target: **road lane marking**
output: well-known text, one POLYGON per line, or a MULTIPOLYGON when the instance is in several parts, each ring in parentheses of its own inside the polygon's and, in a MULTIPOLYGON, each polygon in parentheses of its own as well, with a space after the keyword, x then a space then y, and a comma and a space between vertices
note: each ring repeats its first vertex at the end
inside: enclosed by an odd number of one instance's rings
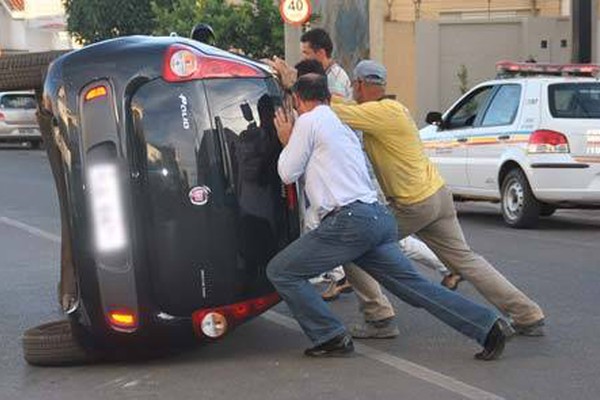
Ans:
MULTIPOLYGON (((377 361, 409 375, 457 394, 472 400, 506 400, 502 397, 478 388, 410 361, 376 349, 370 346, 360 343, 354 343, 356 353, 372 360, 377 361)), ((274 311, 268 311, 260 316, 271 322, 295 331, 302 332, 300 327, 294 319, 274 311)))
MULTIPOLYGON (((355 351, 359 354, 372 360, 377 361, 416 378, 437 386, 472 400, 505 400, 504 398, 465 383, 456 379, 396 356, 376 349, 370 346, 360 343, 355 343, 355 351)), ((24 231, 30 234, 56 243, 60 243, 61 237, 38 228, 4 216, 0 216, 0 222, 10 226, 24 231)), ((268 311, 260 316, 268 321, 298 332, 302 331, 295 320, 289 317, 273 311, 268 311)), ((119 381, 109 381, 107 385, 113 385, 119 381)))
POLYGON ((0 216, 0 222, 15 228, 19 229, 28 233, 34 236, 49 240, 55 243, 61 243, 61 239, 60 236, 50 233, 38 228, 24 223, 4 216, 0 216))

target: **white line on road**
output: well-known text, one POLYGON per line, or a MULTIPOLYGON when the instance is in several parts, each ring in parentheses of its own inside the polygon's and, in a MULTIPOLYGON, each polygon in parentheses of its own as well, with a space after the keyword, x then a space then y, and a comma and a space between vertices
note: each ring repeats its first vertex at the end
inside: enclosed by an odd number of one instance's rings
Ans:
MULTIPOLYGON (((355 349, 357 353, 367 358, 380 362, 414 377, 465 397, 472 400, 506 400, 499 396, 470 385, 420 365, 360 343, 355 343, 355 349)), ((49 240, 56 243, 60 243, 60 236, 50 233, 38 228, 10 218, 0 216, 0 222, 13 227, 24 231, 35 236, 49 240)), ((269 311, 261 316, 267 320, 292 330, 302 332, 296 321, 289 317, 273 311, 269 311)))
POLYGON ((35 236, 49 240, 56 243, 61 243, 61 237, 35 227, 13 219, 4 216, 0 216, 0 222, 15 228, 19 229, 28 233, 35 236))
MULTIPOLYGON (((359 354, 367 358, 380 362, 405 373, 411 376, 422 380, 472 400, 504 400, 504 398, 465 383, 458 380, 404 359, 376 349, 367 345, 359 343, 354 343, 355 351, 359 354)), ((269 311, 264 314, 261 317, 286 328, 297 331, 302 330, 294 319, 273 311, 269 311)))

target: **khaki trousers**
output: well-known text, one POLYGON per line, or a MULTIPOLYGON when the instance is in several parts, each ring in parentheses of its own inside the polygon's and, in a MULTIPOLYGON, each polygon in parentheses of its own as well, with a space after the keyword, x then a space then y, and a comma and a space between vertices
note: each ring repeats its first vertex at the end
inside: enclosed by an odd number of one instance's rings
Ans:
MULTIPOLYGON (((544 317, 541 308, 510 282, 482 257, 471 250, 466 242, 456 214, 452 196, 449 190, 444 186, 437 192, 422 202, 407 206, 391 201, 389 205, 394 212, 399 226, 399 236, 403 237, 414 234, 424 242, 450 270, 460 274, 475 287, 483 297, 518 324, 530 324, 544 317)), ((366 273, 353 264, 345 267, 348 281, 354 286, 366 320, 375 320, 389 317, 391 307, 388 299, 383 294, 377 282, 366 273)))

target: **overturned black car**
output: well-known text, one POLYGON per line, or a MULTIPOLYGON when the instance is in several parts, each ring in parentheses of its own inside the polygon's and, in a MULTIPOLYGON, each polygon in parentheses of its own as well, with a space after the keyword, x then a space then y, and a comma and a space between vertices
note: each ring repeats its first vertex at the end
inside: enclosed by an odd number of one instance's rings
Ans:
MULTIPOLYGON (((43 88, 39 116, 60 198, 63 243, 63 276, 72 275, 73 284, 60 295, 72 296, 66 310, 73 336, 85 349, 96 351, 117 347, 175 342, 184 337, 218 338, 238 324, 267 310, 280 300, 264 274, 269 259, 299 235, 299 216, 295 186, 283 186, 277 174, 277 159, 281 149, 273 123, 274 109, 282 104, 282 92, 267 67, 259 63, 192 40, 176 37, 133 36, 106 41, 63 55, 50 64, 43 88)), ((44 364, 39 358, 29 357, 29 362, 44 364)))

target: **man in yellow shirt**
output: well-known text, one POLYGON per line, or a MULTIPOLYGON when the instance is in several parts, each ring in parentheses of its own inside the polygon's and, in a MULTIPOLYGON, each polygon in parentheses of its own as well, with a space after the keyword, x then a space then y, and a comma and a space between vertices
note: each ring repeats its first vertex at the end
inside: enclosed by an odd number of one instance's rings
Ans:
MULTIPOLYGON (((332 108, 341 120, 352 128, 363 132, 366 151, 374 167, 375 173, 398 222, 400 238, 415 234, 437 255, 447 267, 471 283, 489 301, 504 313, 511 317, 517 333, 530 336, 543 336, 544 315, 540 307, 512 284, 482 257, 472 251, 466 242, 456 215, 452 196, 435 166, 424 153, 418 130, 407 109, 397 101, 384 98, 387 72, 382 65, 371 60, 364 60, 355 67, 352 85, 354 98, 358 104, 348 104, 339 99, 333 101, 332 108)), ((376 281, 355 267, 345 268, 348 279, 357 292, 361 291, 359 298, 375 298, 382 293, 376 281)), ((377 326, 369 326, 368 321, 364 327, 351 332, 355 337, 377 337, 377 326)))

